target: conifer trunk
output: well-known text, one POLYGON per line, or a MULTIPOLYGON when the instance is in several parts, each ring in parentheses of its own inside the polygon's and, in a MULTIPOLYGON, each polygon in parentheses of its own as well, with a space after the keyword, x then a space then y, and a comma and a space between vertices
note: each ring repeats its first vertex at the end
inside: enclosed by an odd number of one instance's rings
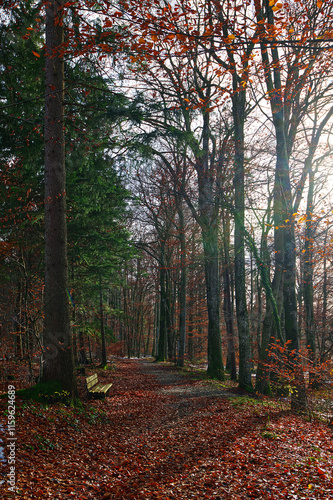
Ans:
POLYGON ((63 0, 50 0, 46 7, 46 57, 45 68, 46 88, 45 111, 45 129, 44 134, 45 146, 45 316, 43 381, 59 381, 64 389, 68 390, 72 397, 76 397, 76 383, 74 371, 74 361, 70 322, 69 303, 67 293, 68 269, 67 252, 65 176, 64 112, 64 62, 61 53, 61 48, 64 38, 64 28, 62 22, 62 10, 63 0))

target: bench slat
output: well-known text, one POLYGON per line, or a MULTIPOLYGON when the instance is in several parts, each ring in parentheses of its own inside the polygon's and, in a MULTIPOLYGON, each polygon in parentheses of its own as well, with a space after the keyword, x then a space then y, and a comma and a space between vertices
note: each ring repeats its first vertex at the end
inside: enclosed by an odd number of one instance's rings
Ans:
POLYGON ((98 378, 97 374, 95 374, 91 376, 86 378, 87 386, 88 390, 92 387, 96 385, 98 382, 98 378))
POLYGON ((112 385, 112 383, 106 384, 102 383, 98 383, 98 378, 97 374, 94 374, 86 378, 87 388, 89 394, 104 394, 104 397, 112 385))
POLYGON ((113 384, 97 384, 97 385, 91 388, 90 391, 91 392, 107 392, 112 385, 113 384))

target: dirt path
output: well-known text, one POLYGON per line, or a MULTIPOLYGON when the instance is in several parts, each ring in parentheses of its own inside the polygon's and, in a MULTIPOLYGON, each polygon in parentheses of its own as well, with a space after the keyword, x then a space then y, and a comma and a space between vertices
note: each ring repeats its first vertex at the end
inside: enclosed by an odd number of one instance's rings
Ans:
POLYGON ((144 360, 137 361, 139 362, 138 369, 150 376, 155 377, 158 382, 161 386, 162 393, 177 394, 187 397, 207 397, 211 396, 216 397, 236 397, 233 393, 229 392, 225 389, 212 386, 207 383, 196 383, 192 380, 187 378, 180 372, 176 371, 174 366, 167 366, 144 360))
POLYGON ((170 408, 170 415, 173 414, 174 418, 181 418, 186 415, 191 415, 193 412, 206 406, 206 398, 232 398, 236 395, 223 388, 215 387, 206 382, 195 381, 188 378, 173 368, 175 367, 162 365, 148 361, 140 360, 137 368, 146 376, 150 377, 157 382, 156 393, 162 396, 174 396, 169 399, 168 404, 170 408))
POLYGON ((17 498, 27 499, 126 500, 164 500, 209 499, 213 500, 262 499, 333 499, 332 467, 333 461, 333 434, 323 425, 309 423, 275 409, 229 397, 233 395, 204 382, 191 380, 180 375, 173 368, 138 360, 118 360, 116 371, 99 373, 99 377, 113 382, 111 393, 107 400, 83 403, 82 408, 70 408, 59 405, 46 408, 36 403, 18 403, 17 498))

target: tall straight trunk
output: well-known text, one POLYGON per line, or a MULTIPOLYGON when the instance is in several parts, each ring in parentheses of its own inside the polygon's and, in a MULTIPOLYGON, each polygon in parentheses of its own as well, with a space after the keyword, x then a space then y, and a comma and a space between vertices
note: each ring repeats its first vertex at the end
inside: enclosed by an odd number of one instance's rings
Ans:
POLYGON ((129 347, 129 339, 127 322, 128 310, 127 289, 128 288, 127 281, 127 276, 126 278, 126 284, 123 288, 123 301, 122 299, 123 305, 122 309, 123 311, 123 317, 124 319, 121 324, 120 335, 120 341, 127 345, 124 346, 128 353, 129 347))
MULTIPOLYGON (((196 302, 195 297, 195 279, 192 278, 192 283, 189 283, 188 292, 189 297, 188 300, 188 343, 187 341, 188 356, 190 361, 194 361, 194 330, 195 310, 195 306, 196 302)), ((195 254, 195 234, 192 229, 190 244, 190 261, 193 261, 195 254)))
POLYGON ((296 274, 296 249, 293 215, 292 199, 290 179, 289 162, 285 134, 285 128, 283 106, 279 92, 271 103, 274 124, 276 135, 276 151, 277 155, 276 172, 276 178, 274 192, 274 202, 275 248, 275 254, 281 256, 283 271, 283 300, 284 326, 285 338, 288 343, 288 347, 290 354, 290 362, 294 367, 294 373, 297 390, 292 392, 292 407, 296 409, 303 409, 307 407, 304 377, 300 365, 299 356, 297 352, 299 345, 297 313, 296 274))
MULTIPOLYGON (((270 104, 276 140, 276 160, 274 194, 274 231, 276 264, 282 267, 283 278, 281 282, 283 286, 283 306, 285 335, 290 353, 290 361, 294 366, 294 374, 297 387, 297 391, 293 391, 292 406, 299 409, 307 407, 304 380, 300 366, 300 361, 297 352, 299 347, 297 313, 296 280, 296 257, 292 199, 288 150, 286 134, 288 129, 287 108, 288 104, 283 101, 283 87, 281 79, 281 68, 278 48, 273 43, 270 49, 270 57, 268 47, 263 42, 261 46, 261 53, 267 92, 270 96, 270 104)), ((264 9, 257 9, 258 23, 262 24, 264 20, 264 12, 273 33, 275 24, 274 13, 270 4, 264 9)), ((279 273, 281 269, 277 267, 275 272, 279 273)), ((263 39, 266 34, 262 33, 263 39)))
MULTIPOLYGON (((271 392, 269 378, 270 380, 270 370, 265 366, 268 360, 269 346, 276 340, 276 331, 273 314, 273 305, 271 300, 269 300, 266 293, 266 307, 265 316, 263 321, 262 334, 259 355, 259 361, 256 376, 256 381, 255 390, 263 394, 267 394, 271 392)), ((282 273, 276 269, 275 270, 272 286, 272 292, 280 314, 282 308, 281 304, 282 300, 282 273)))
POLYGON ((234 77, 234 93, 232 97, 235 141, 235 158, 234 162, 235 168, 234 182, 235 202, 235 210, 237 215, 235 219, 235 290, 237 321, 239 344, 239 387, 246 390, 252 390, 251 371, 251 341, 246 296, 245 267, 245 237, 243 228, 245 224, 245 184, 244 149, 244 135, 245 101, 246 96, 245 91, 241 91, 237 89, 236 75, 234 77))
POLYGON ((307 199, 306 222, 304 265, 304 297, 307 347, 308 347, 310 359, 315 362, 316 358, 315 329, 313 295, 313 276, 314 254, 313 243, 315 235, 313 216, 314 188, 315 188, 315 173, 312 166, 315 153, 319 143, 320 138, 325 126, 333 114, 333 107, 331 107, 325 115, 316 130, 314 127, 308 155, 305 161, 305 173, 308 173, 309 179, 309 186, 307 199))
POLYGON ((177 362, 178 366, 183 367, 185 358, 186 336, 186 283, 187 279, 186 256, 185 224, 184 220, 184 216, 181 197, 179 197, 177 201, 178 206, 179 226, 180 250, 180 268, 181 266, 180 275, 180 281, 179 304, 180 308, 179 319, 179 339, 178 358, 177 362))
POLYGON ((104 316, 103 305, 103 296, 102 285, 102 281, 100 278, 100 305, 99 303, 100 309, 100 324, 101 344, 101 364, 106 367, 107 363, 106 349, 105 328, 104 316))
MULTIPOLYGON (((303 285, 305 314, 306 334, 306 342, 310 360, 314 363, 316 362, 315 324, 314 319, 313 288, 313 277, 314 255, 313 243, 315 235, 313 216, 314 177, 314 173, 311 167, 309 165, 309 187, 307 199, 305 238, 304 269, 304 281, 303 285)), ((314 373, 310 373, 310 383, 314 386, 316 382, 314 373)))
POLYGON ((290 351, 291 362, 294 364, 298 387, 297 392, 294 391, 294 399, 292 403, 294 407, 300 408, 306 404, 305 390, 303 376, 298 366, 299 362, 298 355, 293 353, 299 349, 298 325, 297 316, 296 273, 296 249, 293 215, 292 199, 289 166, 285 135, 285 125, 283 117, 283 104, 276 99, 272 104, 273 120, 276 133, 276 149, 277 157, 274 207, 275 241, 278 242, 275 248, 276 255, 281 252, 283 263, 283 304, 285 337, 290 351))
POLYGON ((144 351, 143 356, 146 357, 148 356, 149 350, 150 341, 151 335, 151 319, 149 316, 148 325, 148 333, 145 341, 144 342, 144 351))
POLYGON ((166 357, 167 345, 167 303, 166 280, 166 270, 164 267, 164 258, 159 271, 160 277, 160 304, 159 327, 159 332, 157 348, 157 354, 156 359, 159 361, 165 361, 166 357))
POLYGON ((222 352, 220 328, 220 294, 219 271, 218 242, 216 221, 214 225, 210 225, 202 228, 202 234, 204 251, 205 263, 206 295, 208 315, 208 367, 207 371, 210 376, 219 379, 224 379, 224 370, 222 356, 222 352))
POLYGON ((15 338, 15 355, 17 359, 23 358, 24 354, 23 348, 22 329, 21 317, 22 313, 22 281, 18 279, 17 288, 16 300, 15 309, 15 316, 17 319, 14 324, 15 338))
POLYGON ((231 298, 232 296, 230 273, 230 262, 229 258, 230 250, 230 221, 225 214, 222 215, 223 231, 223 294, 224 298, 223 303, 224 318, 226 326, 227 336, 227 344, 228 346, 226 368, 230 373, 231 380, 237 380, 237 372, 234 339, 234 322, 232 302, 231 298))
POLYGON ((85 350, 84 339, 83 331, 80 329, 78 333, 79 349, 79 363, 83 365, 88 364, 88 362, 85 350))
POLYGON ((46 81, 45 122, 44 138, 45 142, 45 293, 45 317, 43 381, 59 381, 65 389, 69 391, 74 398, 77 394, 72 341, 70 325, 69 303, 67 293, 68 272, 65 183, 65 154, 64 131, 64 63, 60 48, 64 39, 64 29, 62 21, 62 12, 63 0, 50 0, 46 7, 46 51, 45 74, 46 81))
POLYGON ((256 286, 258 301, 258 311, 256 329, 256 336, 257 354, 259 353, 261 344, 262 319, 262 285, 260 276, 259 274, 257 275, 256 286))
POLYGON ((153 341, 152 352, 152 356, 157 358, 158 354, 158 341, 159 337, 160 321, 160 300, 158 292, 158 286, 156 286, 155 297, 154 318, 154 332, 153 341))
MULTIPOLYGON (((76 327, 73 327, 72 332, 72 340, 73 348, 74 364, 77 365, 78 363, 78 341, 76 331, 76 327)), ((68 295, 70 299, 70 307, 72 315, 72 324, 76 326, 76 298, 74 293, 70 294, 68 291, 68 295)), ((74 283, 74 278, 73 281, 74 283)))
POLYGON ((166 315, 167 341, 167 356, 170 361, 175 359, 175 345, 174 322, 174 298, 176 295, 176 291, 175 289, 176 285, 174 282, 174 289, 172 292, 171 285, 172 283, 170 273, 171 266, 169 258, 168 261, 166 273, 166 315))
POLYGON ((322 320, 322 337, 323 339, 321 347, 320 360, 321 364, 325 361, 326 353, 326 346, 328 323, 327 313, 328 303, 328 293, 327 258, 327 252, 326 252, 328 233, 327 229, 325 233, 324 244, 324 251, 323 274, 323 297, 322 320))
MULTIPOLYGON (((271 392, 270 381, 270 371, 265 364, 268 362, 270 345, 278 338, 283 344, 286 339, 281 337, 281 331, 280 320, 278 328, 276 318, 274 320, 274 308, 276 308, 278 318, 280 319, 283 306, 283 297, 282 293, 283 287, 283 263, 282 259, 283 241, 280 237, 282 233, 278 233, 280 240, 275 239, 275 249, 281 248, 281 252, 275 252, 275 264, 273 280, 271 286, 272 297, 269 297, 263 279, 262 282, 266 291, 266 309, 262 329, 262 333, 259 352, 259 360, 257 369, 255 390, 263 394, 268 394, 271 392)), ((261 253, 263 264, 268 267, 267 280, 269 275, 269 265, 270 259, 269 250, 267 244, 267 233, 262 235, 261 253)))
MULTIPOLYGON (((235 229, 234 241, 235 247, 235 287, 236 313, 239 343, 239 385, 241 389, 253 391, 251 373, 251 356, 252 358, 250 331, 246 297, 245 266, 245 173, 244 150, 244 127, 246 112, 246 85, 249 75, 249 67, 250 53, 253 49, 250 44, 241 56, 242 62, 241 72, 239 65, 234 56, 235 52, 231 44, 226 44, 227 63, 218 56, 213 56, 222 66, 229 71, 232 78, 232 108, 234 131, 234 146, 235 150, 234 165, 234 187, 235 205, 234 209, 235 229)), ((223 10, 221 8, 218 13, 224 37, 228 38, 230 27, 224 16, 223 10)))
POLYGON ((218 227, 218 209, 214 198, 213 177, 212 173, 209 169, 209 113, 204 113, 203 138, 203 152, 202 157, 197 160, 198 185, 199 189, 199 204, 200 222, 204 252, 207 309, 208 313, 208 365, 207 372, 209 376, 219 379, 224 379, 224 369, 222 355, 222 349, 220 327, 220 294, 219 271, 218 227))
POLYGON ((187 341, 188 357, 191 362, 192 361, 194 360, 194 310, 195 304, 194 291, 192 287, 190 285, 189 290, 188 311, 189 311, 188 318, 188 343, 187 341))

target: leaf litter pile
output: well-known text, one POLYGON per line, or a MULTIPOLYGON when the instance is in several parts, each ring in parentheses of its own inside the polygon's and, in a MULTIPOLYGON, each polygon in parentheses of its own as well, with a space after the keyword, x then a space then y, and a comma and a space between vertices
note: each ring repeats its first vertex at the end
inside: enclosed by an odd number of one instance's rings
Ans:
MULTIPOLYGON (((84 395, 84 376, 80 382, 83 402, 79 408, 73 408, 60 404, 46 406, 35 402, 17 400, 16 499, 74 499, 78 500, 141 499, 213 499, 217 500, 256 499, 333 499, 333 432, 328 426, 317 421, 309 422, 291 413, 280 405, 265 404, 230 392, 217 384, 182 376, 172 367, 139 360, 118 360, 114 371, 102 371, 98 376, 114 383, 105 401, 95 400, 88 401, 84 395)), ((12 498, 6 487, 6 465, 2 463, 2 498, 12 498)), ((7 401, 2 399, 0 403, 1 412, 5 412, 7 401)))

